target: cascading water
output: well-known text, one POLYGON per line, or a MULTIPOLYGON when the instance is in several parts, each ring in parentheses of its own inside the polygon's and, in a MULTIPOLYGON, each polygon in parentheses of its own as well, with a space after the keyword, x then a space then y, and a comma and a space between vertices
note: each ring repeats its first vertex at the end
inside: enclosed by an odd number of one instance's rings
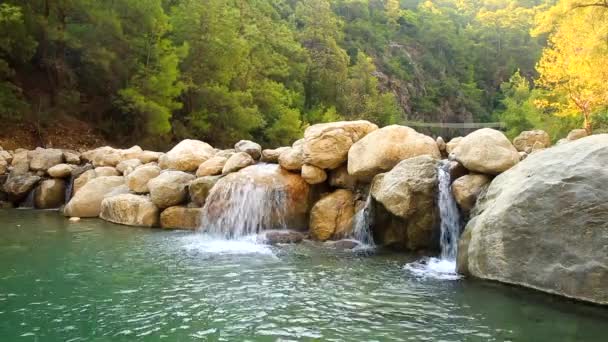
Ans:
POLYGON ((460 278, 456 271, 456 261, 458 241, 460 235, 461 225, 461 219, 458 207, 452 193, 451 183, 451 177, 448 168, 448 162, 443 160, 437 170, 438 174, 438 204, 440 216, 440 243, 441 253, 440 258, 428 258, 405 265, 405 269, 410 271, 417 276, 451 280, 460 278))
POLYGON ((365 247, 373 247, 375 246, 371 229, 373 222, 373 200, 370 192, 367 197, 364 207, 356 213, 353 224, 353 231, 352 238, 360 242, 365 247))
POLYGON ((19 204, 19 208, 22 209, 34 209, 35 207, 34 198, 36 189, 35 188, 30 191, 25 199, 19 204))
POLYGON ((68 203, 72 196, 73 187, 74 181, 74 176, 70 176, 66 183, 64 198, 64 203, 66 204, 68 203))

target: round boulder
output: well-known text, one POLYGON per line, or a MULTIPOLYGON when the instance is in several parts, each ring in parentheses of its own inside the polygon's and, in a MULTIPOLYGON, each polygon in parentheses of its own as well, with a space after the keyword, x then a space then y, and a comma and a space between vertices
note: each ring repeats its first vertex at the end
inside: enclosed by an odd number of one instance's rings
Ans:
POLYGON ((197 140, 186 139, 179 143, 168 152, 160 157, 159 162, 160 169, 167 169, 190 172, 197 170, 200 164, 201 164, 210 158, 215 154, 215 150, 207 143, 197 140))
POLYGON ((234 154, 227 160, 222 169, 222 174, 226 174, 230 173, 235 172, 248 166, 255 164, 255 160, 248 153, 242 152, 238 152, 234 154))
POLYGON ((523 131, 513 140, 513 144, 516 149, 520 152, 531 153, 531 152, 550 147, 551 143, 551 139, 549 135, 544 131, 540 130, 534 130, 530 131, 523 131))
POLYGON ((498 174, 507 170, 517 164, 520 159, 519 153, 503 133, 494 129, 484 128, 473 132, 462 139, 458 144, 449 157, 460 162, 469 170, 475 172, 493 175, 498 174))
POLYGON ((452 184, 452 192, 455 199, 461 209, 465 212, 469 212, 474 206, 480 193, 491 180, 489 176, 481 174, 470 174, 457 178, 452 184))
POLYGON ((313 207, 310 214, 310 222, 309 226, 311 238, 320 241, 325 241, 331 238, 340 238, 348 236, 352 232, 353 218, 355 213, 354 202, 354 196, 351 191, 343 189, 339 189, 319 200, 313 207))
POLYGON ((161 209, 178 205, 186 201, 187 197, 187 186, 189 182, 195 178, 193 175, 179 171, 166 171, 161 173, 158 177, 154 178, 148 182, 148 187, 152 202, 161 209))
POLYGON ((111 196, 104 198, 101 204, 100 218, 107 221, 123 225, 149 227, 158 226, 159 218, 159 210, 152 202, 149 197, 131 194, 118 194, 120 195, 111 196))
POLYGON ((278 160, 281 167, 287 170, 292 171, 300 171, 304 163, 304 159, 303 148, 304 140, 300 139, 295 142, 291 147, 284 150, 280 155, 278 160))
POLYGON ((201 223, 202 212, 202 208, 192 208, 181 206, 173 206, 162 211, 160 218, 160 223, 162 228, 171 229, 181 229, 194 230, 198 229, 201 223))
POLYGON ((71 217, 95 217, 99 216, 101 208, 101 203, 105 196, 111 193, 117 188, 124 185, 124 178, 121 176, 111 176, 107 177, 99 177, 92 179, 89 181, 77 191, 64 208, 64 215, 71 217))
POLYGON ((204 162, 200 165, 196 172, 196 177, 201 177, 217 175, 221 174, 223 169, 225 165, 228 160, 228 158, 221 156, 216 155, 204 162))
POLYGON ((302 166, 301 175, 304 180, 309 184, 313 185, 323 183, 327 178, 327 174, 324 170, 317 167, 310 165, 306 164, 302 166))
POLYGON ((70 164, 58 164, 48 169, 47 172, 51 177, 56 178, 65 178, 71 176, 72 172, 75 168, 77 166, 70 164))
POLYGON ((35 207, 39 209, 50 209, 57 208, 64 204, 65 199, 65 195, 66 183, 63 179, 52 179, 48 180, 41 181, 35 192, 34 199, 35 207))
POLYGON ((162 170, 157 166, 153 165, 145 165, 138 168, 133 171, 126 176, 126 183, 130 190, 136 193, 149 193, 148 182, 151 180, 159 176, 162 170))
POLYGON ((255 160, 256 160, 260 159, 262 151, 262 149, 260 145, 252 141, 246 140, 242 140, 237 143, 236 143, 234 147, 236 152, 244 152, 248 154, 255 160))

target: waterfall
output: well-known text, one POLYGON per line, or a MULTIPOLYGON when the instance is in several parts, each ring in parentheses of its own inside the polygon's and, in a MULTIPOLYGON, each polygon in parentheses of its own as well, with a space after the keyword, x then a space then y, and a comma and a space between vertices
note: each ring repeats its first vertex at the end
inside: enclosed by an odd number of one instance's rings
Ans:
POLYGON ((262 164, 251 167, 247 170, 243 170, 228 180, 227 177, 220 180, 211 190, 204 205, 200 229, 204 232, 217 237, 232 239, 238 239, 253 235, 268 229, 286 229, 286 218, 288 207, 287 194, 277 179, 272 175, 276 173, 278 166, 270 164, 262 164))
POLYGON ((74 181, 74 177, 75 176, 71 175, 70 176, 66 183, 64 198, 64 203, 67 204, 71 198, 72 197, 72 193, 74 181))
POLYGON ((19 208, 26 209, 33 209, 35 208, 34 197, 36 189, 37 188, 32 188, 34 189, 30 190, 26 198, 19 204, 19 208))
POLYGON ((439 192, 438 203, 441 223, 440 228, 441 235, 440 236, 441 259, 451 261, 456 261, 458 240, 460 235, 461 225, 461 220, 458 206, 452 194, 451 181, 451 177, 448 168, 448 163, 443 161, 438 169, 438 194, 439 192))
POLYGON ((451 181, 447 160, 443 160, 440 164, 437 170, 438 176, 438 205, 440 216, 440 245, 441 251, 440 258, 426 258, 412 263, 406 264, 404 268, 416 276, 422 278, 432 278, 446 280, 455 280, 460 278, 456 271, 456 263, 458 240, 460 235, 461 225, 460 213, 456 202, 452 194, 451 181))
POLYGON ((368 193, 366 201, 364 207, 357 212, 354 218, 353 227, 353 232, 352 237, 359 242, 367 247, 371 247, 375 246, 371 229, 373 222, 373 199, 370 192, 368 193))

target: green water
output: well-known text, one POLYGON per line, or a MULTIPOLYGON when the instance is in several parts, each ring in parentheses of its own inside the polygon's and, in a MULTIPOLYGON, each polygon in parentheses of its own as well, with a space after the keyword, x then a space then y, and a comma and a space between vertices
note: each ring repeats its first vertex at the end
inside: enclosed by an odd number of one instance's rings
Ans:
POLYGON ((16 210, 0 210, 0 341, 275 341, 279 340, 370 341, 605 341, 608 324, 608 309, 573 303, 562 299, 522 289, 471 280, 451 281, 417 279, 401 269, 409 257, 393 254, 367 256, 335 252, 309 245, 274 248, 206 241, 196 234, 134 228, 114 225, 98 220, 84 220, 78 223, 70 223, 55 212, 16 210), (244 250, 252 251, 247 254, 234 254, 244 250))

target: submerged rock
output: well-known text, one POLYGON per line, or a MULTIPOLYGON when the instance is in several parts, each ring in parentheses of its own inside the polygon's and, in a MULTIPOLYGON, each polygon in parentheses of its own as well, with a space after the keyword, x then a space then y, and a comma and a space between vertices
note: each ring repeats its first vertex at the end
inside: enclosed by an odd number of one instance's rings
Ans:
POLYGON ((150 180, 147 185, 148 186, 152 202, 161 209, 181 204, 185 202, 187 198, 187 184, 195 178, 193 175, 179 171, 164 171, 157 177, 150 180))
POLYGON ((299 232, 291 230, 269 230, 261 234, 261 240, 271 245, 282 244, 292 244, 301 242, 304 238, 303 234, 299 232))
POLYGON ((364 120, 358 121, 346 121, 318 124, 308 127, 305 132, 303 148, 304 156, 304 163, 316 166, 322 169, 335 169, 348 160, 348 152, 352 145, 371 132, 378 129, 376 125, 364 120))
POLYGON ((162 211, 160 218, 160 223, 162 228, 173 229, 182 229, 195 230, 200 227, 202 214, 202 208, 192 208, 181 206, 173 206, 162 211))
POLYGON ((495 178, 490 185, 485 195, 480 198, 474 212, 475 216, 469 221, 459 244, 458 267, 459 271, 476 277, 529 287, 556 294, 601 304, 608 304, 608 254, 606 249, 608 245, 608 174, 605 167, 608 156, 608 135, 602 134, 581 139, 533 154, 513 168, 495 178))
POLYGON ((64 204, 65 198, 65 194, 66 182, 62 179, 51 179, 42 181, 38 187, 35 192, 34 200, 36 208, 41 209, 49 209, 58 208, 64 204))
POLYGON ((451 156, 462 164, 469 170, 475 172, 493 175, 498 174, 507 170, 517 164, 520 159, 519 153, 503 133, 493 129, 485 128, 473 132, 462 139, 452 153, 451 156))
POLYGON ((373 180, 370 191, 373 198, 377 201, 391 214, 399 218, 402 224, 386 225, 377 226, 377 234, 382 244, 404 247, 411 250, 432 249, 437 246, 436 234, 438 218, 438 211, 435 202, 438 180, 437 169, 439 161, 427 154, 402 161, 389 172, 377 175, 373 180))
POLYGON ((111 196, 104 198, 101 204, 100 218, 110 222, 132 226, 140 226, 149 227, 158 226, 159 218, 159 210, 152 202, 148 196, 144 196, 131 194, 118 194, 120 195, 111 196))
POLYGON ((197 140, 186 139, 179 143, 168 152, 159 158, 159 166, 163 169, 167 169, 190 172, 195 171, 204 162, 214 156, 215 152, 213 148, 207 143, 197 140))
POLYGON ((64 215, 72 217, 95 217, 99 216, 101 208, 101 203, 105 196, 111 193, 116 188, 124 185, 124 178, 121 176, 111 176, 107 177, 99 177, 92 179, 78 190, 64 208, 64 215))
POLYGON ((333 238, 339 238, 348 236, 352 232, 353 218, 355 213, 354 202, 354 196, 351 191, 343 189, 339 189, 327 195, 318 201, 313 207, 310 214, 310 224, 309 226, 311 238, 320 241, 324 241, 333 238))
POLYGON ((396 165, 403 160, 421 155, 428 155, 435 158, 440 158, 441 156, 436 143, 432 138, 417 132, 413 129, 405 126, 391 125, 372 132, 354 144, 348 153, 348 173, 353 176, 361 180, 370 181, 377 174, 391 170, 396 165))

